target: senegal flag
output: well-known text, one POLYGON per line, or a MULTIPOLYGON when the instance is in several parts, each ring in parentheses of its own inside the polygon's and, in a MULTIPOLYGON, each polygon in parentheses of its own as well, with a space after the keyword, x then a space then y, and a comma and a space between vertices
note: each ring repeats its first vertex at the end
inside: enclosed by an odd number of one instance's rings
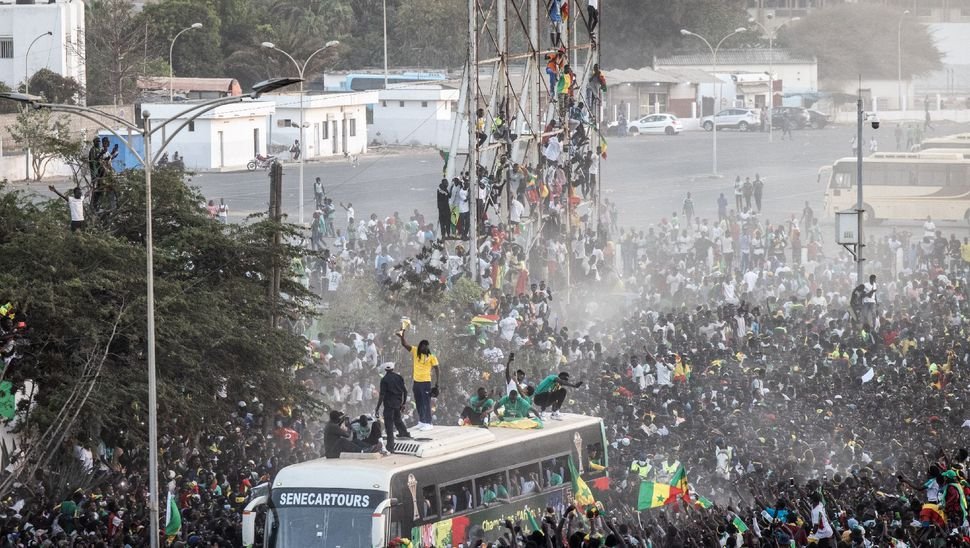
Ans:
POLYGON ((675 471, 672 476, 670 482, 671 487, 675 489, 682 494, 685 501, 690 503, 690 499, 688 487, 688 483, 686 477, 686 472, 682 463, 675 471))
POLYGON ((557 83, 556 90, 557 94, 568 94, 572 84, 573 78, 572 73, 563 72, 559 79, 557 83))
POLYGON ((570 455, 568 462, 570 473, 572 480, 572 490, 576 505, 582 507, 593 505, 595 504, 595 500, 589 488, 578 472, 570 455))
POLYGON ((165 533, 167 537, 173 537, 179 533, 182 523, 180 512, 174 495, 170 492, 167 498, 167 507, 165 529, 165 533))
POLYGON ((637 508, 639 510, 645 510, 670 504, 676 501, 677 496, 681 494, 681 491, 672 485, 654 482, 644 481, 640 485, 637 508))

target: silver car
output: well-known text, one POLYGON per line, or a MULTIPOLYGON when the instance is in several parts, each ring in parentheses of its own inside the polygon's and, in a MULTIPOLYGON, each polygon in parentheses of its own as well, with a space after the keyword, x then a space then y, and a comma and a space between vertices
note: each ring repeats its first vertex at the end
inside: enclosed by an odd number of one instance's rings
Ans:
POLYGON ((729 108, 719 112, 715 116, 705 116, 701 121, 701 126, 707 131, 713 131, 715 124, 715 117, 717 129, 731 128, 743 131, 748 131, 760 127, 760 116, 755 110, 743 108, 729 108))

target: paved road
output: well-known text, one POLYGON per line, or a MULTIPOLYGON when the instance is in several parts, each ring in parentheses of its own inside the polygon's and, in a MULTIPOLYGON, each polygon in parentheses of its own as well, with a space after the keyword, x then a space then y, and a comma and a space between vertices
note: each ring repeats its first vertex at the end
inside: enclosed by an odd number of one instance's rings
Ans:
MULTIPOLYGON (((609 139, 608 158, 602 165, 605 198, 618 203, 621 225, 653 223, 679 209, 687 191, 692 192, 697 213, 703 217, 716 217, 716 198, 723 191, 733 205, 733 182, 736 175, 753 177, 757 172, 766 182, 764 204, 769 220, 781 220, 791 213, 800 212, 806 199, 817 212, 822 206, 824 183, 817 180, 818 168, 851 154, 850 143, 855 127, 831 127, 826 129, 795 131, 794 141, 779 141, 780 131, 775 133, 775 142, 769 144, 767 133, 744 133, 724 131, 718 133, 718 167, 722 178, 712 178, 711 132, 689 132, 676 136, 641 136, 609 139)), ((328 194, 338 201, 353 202, 359 215, 374 212, 383 217, 397 211, 406 216, 416 207, 427 215, 434 211, 434 190, 440 178, 442 163, 436 151, 372 153, 361 157, 358 168, 343 160, 306 163, 305 214, 308 219, 312 211, 312 184, 315 177, 322 177, 328 194)), ((194 182, 208 198, 225 197, 235 218, 266 209, 268 201, 268 175, 263 170, 251 173, 211 173, 196 175, 194 182)), ((296 220, 298 167, 288 163, 285 167, 284 206, 291 219, 296 220)), ((894 145, 890 128, 874 132, 883 150, 891 150, 894 145)), ((934 136, 970 130, 970 126, 952 124, 935 129, 934 136)))

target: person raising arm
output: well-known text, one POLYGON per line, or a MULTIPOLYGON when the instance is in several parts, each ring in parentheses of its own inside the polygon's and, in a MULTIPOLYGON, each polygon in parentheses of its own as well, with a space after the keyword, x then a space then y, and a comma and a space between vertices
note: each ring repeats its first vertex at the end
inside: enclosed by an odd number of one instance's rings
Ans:
POLYGON ((431 398, 437 396, 438 390, 439 373, 438 368, 439 363, 436 357, 431 353, 429 340, 421 340, 416 347, 408 344, 405 335, 405 329, 398 331, 398 336, 403 347, 411 353, 413 364, 413 380, 412 391, 418 413, 419 421, 415 428, 419 431, 432 430, 431 398), (435 382, 432 387, 432 376, 435 382))

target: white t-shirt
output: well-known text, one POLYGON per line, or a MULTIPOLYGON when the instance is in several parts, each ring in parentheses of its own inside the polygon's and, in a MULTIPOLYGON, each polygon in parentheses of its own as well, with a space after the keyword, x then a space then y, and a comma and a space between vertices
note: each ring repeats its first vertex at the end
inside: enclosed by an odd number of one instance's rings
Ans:
POLYGON ((667 364, 663 362, 658 360, 656 364, 657 384, 662 385, 672 385, 671 378, 671 368, 667 364))
POLYGON ((70 211, 71 221, 80 222, 84 222, 84 201, 83 194, 81 198, 75 198, 73 194, 68 196, 68 202, 70 211))
POLYGON ((594 8, 594 9, 598 9, 599 0, 588 0, 588 6, 594 8))
POLYGON ((510 222, 515 223, 521 222, 521 217, 524 212, 524 206, 518 199, 514 199, 509 210, 509 218, 510 222))
POLYGON ((814 536, 819 539, 832 537, 834 533, 824 508, 821 503, 812 508, 812 519, 813 527, 818 527, 814 535, 814 536))

